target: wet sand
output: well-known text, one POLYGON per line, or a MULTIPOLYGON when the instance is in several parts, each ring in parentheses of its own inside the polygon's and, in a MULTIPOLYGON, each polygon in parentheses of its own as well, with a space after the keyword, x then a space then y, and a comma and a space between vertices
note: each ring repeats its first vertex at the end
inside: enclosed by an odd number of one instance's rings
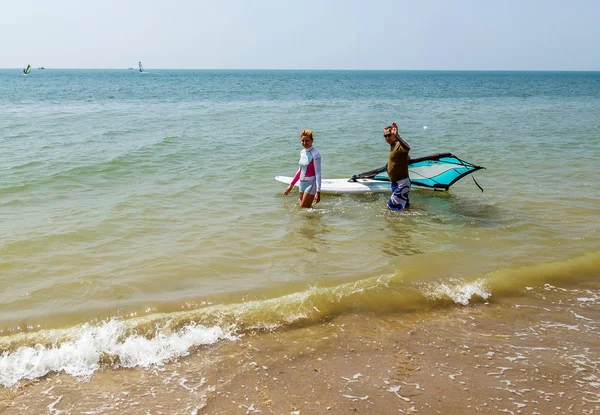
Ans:
POLYGON ((507 413, 512 414, 590 414, 600 412, 600 342, 599 338, 600 304, 598 292, 584 289, 570 290, 548 286, 537 293, 502 303, 482 304, 406 314, 386 315, 347 314, 319 324, 266 333, 249 333, 237 340, 191 350, 190 355, 160 367, 111 370, 109 361, 89 379, 82 380, 63 374, 54 374, 37 381, 23 382, 18 388, 0 390, 0 413, 65 414, 341 414, 349 413, 384 414, 396 413, 449 414, 507 413))

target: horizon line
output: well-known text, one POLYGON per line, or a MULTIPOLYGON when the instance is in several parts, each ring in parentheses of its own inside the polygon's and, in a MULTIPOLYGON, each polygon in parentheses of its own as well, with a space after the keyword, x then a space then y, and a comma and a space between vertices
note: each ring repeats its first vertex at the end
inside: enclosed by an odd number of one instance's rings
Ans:
MULTIPOLYGON (((158 70, 162 71, 171 70, 210 71, 395 71, 399 72, 403 71, 407 72, 411 71, 450 72, 543 72, 600 72, 600 69, 381 69, 371 69, 365 68, 361 69, 353 68, 335 68, 331 69, 317 68, 224 68, 164 68, 145 68, 144 72, 152 70, 158 70)), ((127 71, 131 70, 138 71, 138 69, 133 67, 125 68, 121 67, 111 68, 99 68, 57 67, 32 67, 32 69, 41 70, 46 70, 50 69, 59 70, 123 70, 127 71)), ((22 70, 22 67, 5 67, 0 70, 22 70)))

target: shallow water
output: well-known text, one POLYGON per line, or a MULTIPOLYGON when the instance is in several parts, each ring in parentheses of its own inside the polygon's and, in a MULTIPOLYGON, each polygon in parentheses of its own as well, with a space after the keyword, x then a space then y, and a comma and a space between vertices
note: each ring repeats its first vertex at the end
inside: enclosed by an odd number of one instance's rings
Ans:
POLYGON ((600 73, 313 71, 152 71, 143 75, 129 71, 47 70, 24 77, 16 70, 0 70, 0 277, 1 385, 12 386, 17 380, 74 367, 73 374, 94 372, 103 353, 123 355, 140 349, 138 335, 150 340, 164 336, 164 344, 147 343, 160 363, 192 345, 224 340, 253 328, 270 328, 325 319, 352 311, 407 312, 511 298, 531 286, 559 283, 566 286, 597 281, 600 264, 600 183, 596 180, 600 158, 600 73), (475 174, 483 194, 468 177, 455 184, 449 193, 411 192, 411 212, 393 213, 385 209, 386 195, 326 196, 314 209, 300 211, 295 195, 283 196, 283 187, 273 176, 294 174, 300 149, 298 134, 303 128, 313 128, 326 178, 341 178, 385 164, 387 149, 380 132, 392 121, 398 121, 401 134, 412 144, 412 157, 447 151, 487 169, 475 174), (36 358, 45 363, 56 352, 62 359, 31 371, 31 345, 44 344, 36 358))

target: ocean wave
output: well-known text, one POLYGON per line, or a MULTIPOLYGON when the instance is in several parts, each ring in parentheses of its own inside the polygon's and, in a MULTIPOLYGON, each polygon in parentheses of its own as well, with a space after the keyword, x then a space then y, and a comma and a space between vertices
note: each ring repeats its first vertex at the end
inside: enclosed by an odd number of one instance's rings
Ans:
POLYGON ((115 367, 146 367, 163 363, 171 359, 187 355, 192 347, 215 343, 222 339, 232 340, 236 338, 218 327, 206 327, 191 323, 177 332, 169 333, 157 329, 156 334, 152 339, 136 334, 127 335, 128 325, 122 321, 113 319, 96 327, 86 324, 74 330, 74 339, 49 346, 38 344, 32 347, 22 347, 11 353, 5 352, 0 356, 0 384, 6 387, 14 387, 20 380, 39 378, 51 372, 62 372, 79 377, 90 376, 100 367, 102 360, 109 359, 115 367))
POLYGON ((112 319, 96 325, 89 324, 62 330, 43 330, 31 333, 21 333, 0 338, 0 384, 10 388, 23 379, 34 379, 52 372, 63 372, 75 376, 89 376, 105 362, 117 367, 145 367, 162 364, 171 359, 189 354, 192 347, 234 339, 243 334, 311 324, 324 321, 345 313, 360 312, 379 313, 425 311, 432 308, 462 306, 490 301, 494 299, 528 294, 534 285, 542 289, 550 284, 572 285, 597 277, 600 269, 600 251, 561 261, 516 268, 508 268, 477 276, 444 278, 428 281, 410 274, 408 270, 327 287, 314 285, 305 290, 283 296, 231 304, 209 304, 196 309, 167 313, 158 313, 126 320, 112 319))

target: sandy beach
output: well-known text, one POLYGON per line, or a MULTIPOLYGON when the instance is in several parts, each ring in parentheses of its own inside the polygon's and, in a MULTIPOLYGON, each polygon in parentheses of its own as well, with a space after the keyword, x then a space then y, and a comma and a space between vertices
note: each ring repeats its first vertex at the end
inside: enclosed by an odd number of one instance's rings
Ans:
MULTIPOLYGON (((77 379, 64 374, 53 374, 39 380, 24 382, 11 390, 3 389, 0 396, 0 413, 61 414, 330 414, 358 413, 371 414, 405 413, 448 414, 505 413, 510 414, 593 414, 600 409, 600 385, 597 368, 600 357, 597 348, 598 295, 588 288, 567 290, 547 285, 536 293, 501 303, 489 303, 461 308, 441 309, 423 313, 380 315, 346 314, 321 323, 268 333, 248 333, 235 342, 225 342, 192 350, 190 355, 159 367, 97 371, 90 379, 77 379)), ((102 362, 106 370, 112 362, 102 362)))

